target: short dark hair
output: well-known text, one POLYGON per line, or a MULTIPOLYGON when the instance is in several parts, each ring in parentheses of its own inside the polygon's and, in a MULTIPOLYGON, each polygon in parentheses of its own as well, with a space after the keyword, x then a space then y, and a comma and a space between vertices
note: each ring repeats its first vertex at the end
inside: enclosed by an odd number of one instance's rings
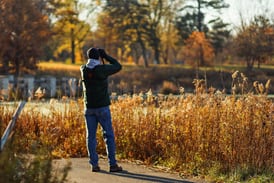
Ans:
POLYGON ((89 59, 99 59, 100 54, 99 53, 98 49, 94 48, 90 48, 89 50, 88 48, 87 55, 89 59))

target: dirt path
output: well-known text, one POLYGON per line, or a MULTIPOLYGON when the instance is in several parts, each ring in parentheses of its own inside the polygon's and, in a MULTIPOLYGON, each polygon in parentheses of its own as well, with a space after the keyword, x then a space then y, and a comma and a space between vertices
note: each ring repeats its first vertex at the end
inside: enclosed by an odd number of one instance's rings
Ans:
POLYGON ((99 164, 101 168, 101 172, 92 172, 89 166, 87 158, 74 158, 67 160, 61 159, 63 160, 56 160, 56 166, 60 167, 64 166, 69 162, 71 162, 71 166, 72 168, 69 172, 68 176, 68 180, 72 183, 131 183, 150 183, 154 182, 163 183, 193 183, 197 182, 201 183, 203 181, 185 180, 178 176, 178 173, 169 173, 152 168, 147 167, 143 165, 137 165, 136 163, 120 162, 118 163, 123 167, 124 171, 123 172, 115 173, 109 173, 108 168, 107 160, 100 158, 99 164))

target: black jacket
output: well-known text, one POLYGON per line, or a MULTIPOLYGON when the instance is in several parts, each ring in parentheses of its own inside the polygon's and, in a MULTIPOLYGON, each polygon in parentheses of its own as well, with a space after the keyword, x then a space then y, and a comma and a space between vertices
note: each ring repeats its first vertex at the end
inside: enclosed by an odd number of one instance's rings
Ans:
POLYGON ((104 58, 110 63, 108 64, 98 65, 91 69, 83 65, 80 68, 82 79, 83 84, 84 100, 87 109, 88 108, 97 108, 106 106, 110 105, 110 99, 108 89, 108 76, 109 76, 118 72, 122 69, 122 67, 120 63, 115 59, 108 55, 104 58))

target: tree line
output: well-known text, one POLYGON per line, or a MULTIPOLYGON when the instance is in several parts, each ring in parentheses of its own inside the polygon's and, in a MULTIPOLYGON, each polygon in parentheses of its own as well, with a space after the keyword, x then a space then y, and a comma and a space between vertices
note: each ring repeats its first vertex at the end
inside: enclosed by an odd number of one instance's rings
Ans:
POLYGON ((0 41, 2 46, 0 50, 0 61, 1 73, 7 73, 14 72, 16 76, 26 72, 31 73, 37 68, 38 60, 48 60, 76 63, 81 63, 85 61, 85 51, 92 46, 102 47, 123 62, 130 62, 147 67, 151 64, 164 64, 185 63, 197 68, 201 66, 210 66, 218 62, 225 62, 231 55, 245 61, 247 67, 250 71, 257 62, 258 66, 263 63, 272 61, 274 53, 274 20, 265 15, 256 15, 248 22, 242 19, 241 25, 236 29, 236 33, 232 34, 233 30, 229 24, 222 20, 222 10, 230 7, 224 0, 99 0, 92 0, 84 2, 79 0, 27 0, 23 1, 9 0, 0 0, 0 41), (215 16, 208 17, 209 12, 215 16))

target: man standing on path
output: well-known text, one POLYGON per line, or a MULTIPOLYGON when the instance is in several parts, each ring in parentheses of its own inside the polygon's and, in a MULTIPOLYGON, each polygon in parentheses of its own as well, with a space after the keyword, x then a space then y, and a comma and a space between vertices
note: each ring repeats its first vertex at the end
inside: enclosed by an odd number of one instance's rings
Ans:
POLYGON ((108 76, 109 76, 118 72, 122 69, 121 65, 117 60, 106 54, 105 49, 90 48, 87 52, 88 60, 87 64, 81 66, 80 68, 82 79, 84 96, 85 110, 85 117, 87 141, 87 147, 89 158, 89 162, 92 168, 92 172, 97 172, 101 170, 98 164, 98 155, 96 151, 97 142, 96 138, 96 134, 98 123, 101 125, 103 133, 103 137, 106 145, 106 149, 108 157, 108 162, 110 167, 109 172, 115 172, 122 171, 122 167, 118 166, 115 158, 116 148, 114 134, 112 124, 111 114, 109 106, 110 104, 110 100, 108 90, 108 76), (100 62, 99 58, 100 56, 103 62, 103 58, 110 63, 106 64, 100 62))

